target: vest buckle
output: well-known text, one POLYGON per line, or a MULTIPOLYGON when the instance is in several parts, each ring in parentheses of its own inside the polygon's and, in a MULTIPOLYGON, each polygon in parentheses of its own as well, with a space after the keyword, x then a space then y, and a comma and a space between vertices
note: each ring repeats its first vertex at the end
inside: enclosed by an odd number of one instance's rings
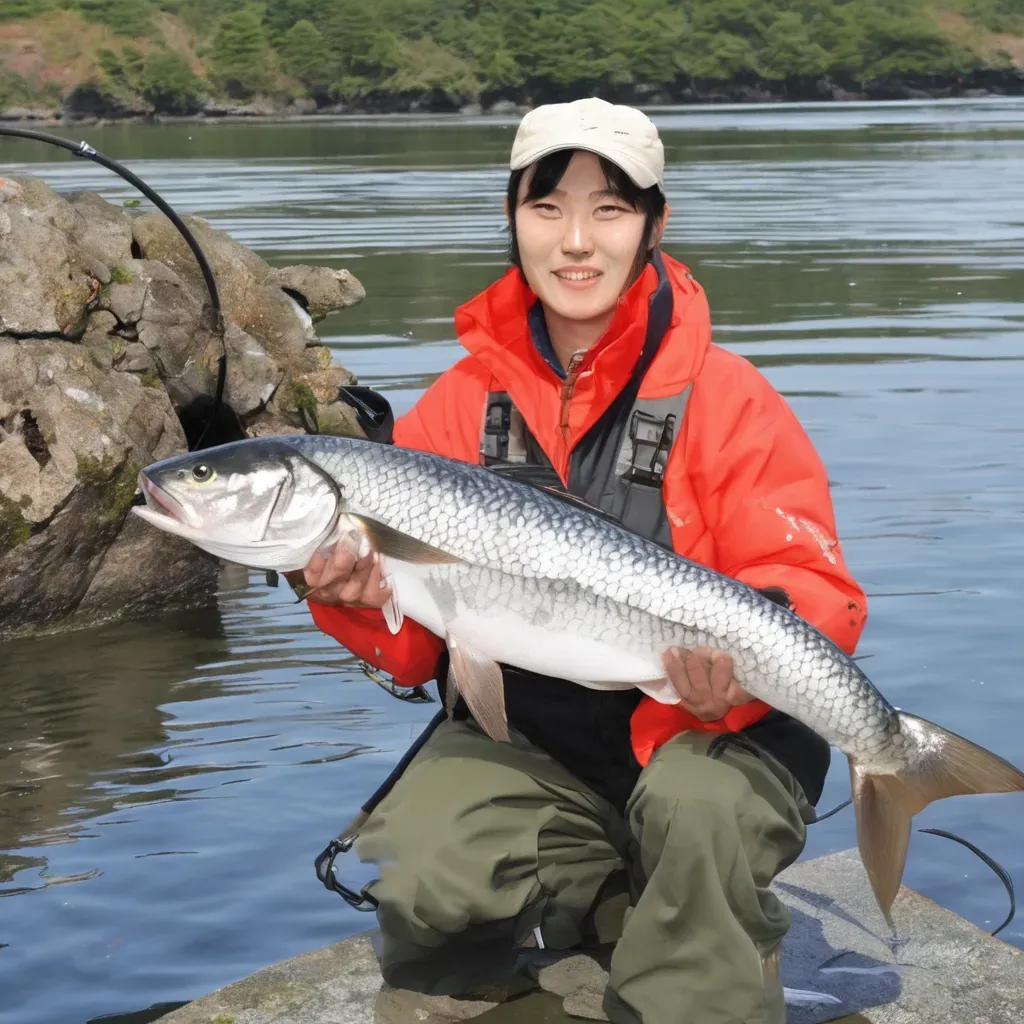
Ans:
POLYGON ((525 422, 506 392, 490 392, 488 396, 481 436, 481 454, 485 465, 490 465, 492 461, 520 463, 526 462, 525 422))
POLYGON ((632 448, 629 466, 624 476, 629 480, 653 486, 660 486, 675 432, 676 417, 673 413, 660 418, 638 408, 632 412, 629 427, 629 437, 632 448))

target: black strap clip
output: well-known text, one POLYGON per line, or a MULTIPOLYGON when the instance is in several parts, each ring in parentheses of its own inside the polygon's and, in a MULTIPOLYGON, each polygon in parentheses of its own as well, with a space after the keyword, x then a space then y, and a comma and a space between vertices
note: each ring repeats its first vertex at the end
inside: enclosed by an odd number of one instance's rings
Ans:
POLYGON ((482 439, 481 452, 485 459, 507 460, 509 454, 509 448, 512 412, 512 403, 510 397, 504 392, 489 394, 486 408, 482 439))
POLYGON ((341 854, 346 853, 352 848, 356 835, 348 835, 333 839, 315 860, 314 865, 317 877, 328 890, 338 893, 353 909, 362 912, 375 912, 380 902, 368 891, 370 883, 357 892, 344 885, 339 879, 335 871, 335 860, 341 854))
POLYGON ((658 417, 637 408, 630 418, 629 436, 632 447, 629 469, 626 474, 628 479, 653 486, 661 486, 665 467, 674 436, 676 416, 670 414, 664 417, 658 417))

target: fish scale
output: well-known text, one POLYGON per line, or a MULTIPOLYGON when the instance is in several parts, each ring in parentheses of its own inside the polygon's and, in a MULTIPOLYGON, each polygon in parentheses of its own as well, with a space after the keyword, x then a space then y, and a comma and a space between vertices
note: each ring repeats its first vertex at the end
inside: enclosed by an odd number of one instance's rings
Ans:
MULTIPOLYGON (((498 574, 549 582, 571 579, 588 602, 582 622, 571 616, 572 601, 560 601, 561 623, 578 636, 612 634, 616 644, 651 656, 656 679, 660 653, 669 647, 715 647, 733 657, 736 679, 747 691, 802 721, 850 757, 875 757, 889 746, 897 723, 895 711, 849 656, 808 623, 747 586, 690 561, 574 505, 476 466, 398 448, 363 448, 342 440, 340 451, 331 451, 328 439, 296 437, 287 441, 341 483, 344 492, 354 495, 353 509, 410 536, 498 574), (645 613, 640 619, 626 614, 627 610, 645 613)), ((454 568, 432 567, 431 577, 456 585, 478 586, 454 568)), ((465 598, 480 608, 493 599, 485 585, 465 598)))
POLYGON ((912 817, 935 799, 958 794, 1024 791, 1024 775, 1015 766, 957 734, 890 705, 850 657, 813 626, 750 587, 630 533, 594 510, 476 466, 438 456, 351 438, 288 436, 251 439, 165 460, 143 470, 138 479, 147 504, 132 511, 159 528, 182 537, 218 557, 261 569, 302 569, 314 552, 354 535, 379 553, 393 591, 383 610, 389 628, 398 631, 406 614, 447 640, 452 692, 462 692, 477 723, 495 739, 508 738, 501 663, 599 688, 637 687, 666 704, 679 701, 660 659, 667 648, 714 648, 730 655, 736 680, 751 694, 802 722, 848 756, 859 847, 876 899, 887 921, 902 877, 912 817))

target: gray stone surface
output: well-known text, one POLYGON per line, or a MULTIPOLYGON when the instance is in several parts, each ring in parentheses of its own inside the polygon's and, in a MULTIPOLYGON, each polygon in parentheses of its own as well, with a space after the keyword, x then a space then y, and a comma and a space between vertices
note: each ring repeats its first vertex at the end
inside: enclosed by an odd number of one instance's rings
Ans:
POLYGON ((36 177, 0 177, 0 580, 0 636, 120 617, 213 598, 216 562, 190 545, 128 517, 139 468, 187 448, 179 416, 214 393, 219 357, 226 355, 225 399, 250 437, 307 431, 362 435, 351 407, 339 399, 339 387, 356 381, 318 341, 312 319, 360 301, 366 293, 349 271, 305 265, 272 270, 259 256, 200 219, 188 218, 213 268, 224 308, 224 336, 218 336, 199 266, 181 235, 162 213, 134 217, 93 191, 60 195, 36 177))
MULTIPOLYGON (((1019 1024, 1024 1020, 1024 954, 904 886, 893 909, 899 940, 894 944, 875 904, 857 853, 851 850, 792 865, 774 884, 793 914, 793 926, 784 946, 781 975, 787 988, 787 1024, 821 1024, 829 1020, 854 1024, 1019 1024)), ((576 954, 538 972, 542 989, 504 1003, 432 998, 382 988, 373 947, 374 932, 365 934, 270 967, 160 1018, 168 1024, 438 1024, 476 1018, 482 1024, 568 1024, 573 1020, 599 1019, 604 974, 595 962, 576 954)))

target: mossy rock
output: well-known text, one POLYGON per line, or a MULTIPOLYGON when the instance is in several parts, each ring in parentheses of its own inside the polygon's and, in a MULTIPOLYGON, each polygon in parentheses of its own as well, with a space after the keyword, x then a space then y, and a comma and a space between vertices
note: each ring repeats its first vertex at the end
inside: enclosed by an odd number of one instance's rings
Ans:
POLYGON ((24 517, 18 505, 0 493, 0 556, 29 539, 31 535, 31 527, 24 517))
POLYGON ((141 467, 130 459, 119 465, 111 460, 102 460, 79 454, 77 458, 79 478, 82 483, 97 488, 102 496, 101 505, 101 520, 108 523, 116 522, 126 514, 135 498, 138 474, 141 467))

